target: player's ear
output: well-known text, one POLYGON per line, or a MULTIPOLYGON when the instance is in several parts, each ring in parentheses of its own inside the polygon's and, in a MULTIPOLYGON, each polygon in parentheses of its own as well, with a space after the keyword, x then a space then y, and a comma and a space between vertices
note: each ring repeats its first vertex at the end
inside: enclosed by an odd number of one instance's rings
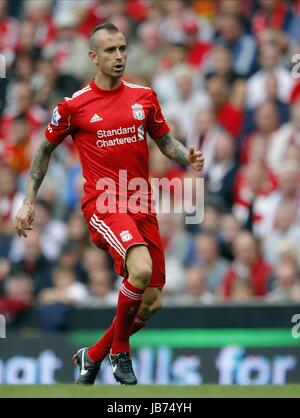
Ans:
POLYGON ((98 58, 95 52, 91 50, 90 50, 88 54, 89 56, 90 61, 94 64, 98 64, 98 58))

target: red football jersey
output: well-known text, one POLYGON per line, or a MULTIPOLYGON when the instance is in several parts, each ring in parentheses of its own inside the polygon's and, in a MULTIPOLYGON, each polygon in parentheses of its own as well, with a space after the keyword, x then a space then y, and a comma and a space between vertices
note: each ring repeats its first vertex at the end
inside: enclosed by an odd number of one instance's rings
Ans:
MULTIPOLYGON (((73 94, 72 98, 66 98, 54 109, 52 119, 45 132, 46 137, 51 143, 60 144, 66 136, 71 136, 78 149, 82 165, 85 182, 84 189, 85 193, 82 203, 82 210, 86 209, 89 203, 95 203, 99 194, 106 190, 103 186, 103 179, 112 179, 116 185, 115 196, 119 208, 122 203, 121 197, 124 193, 124 183, 119 181, 119 170, 126 170, 127 181, 138 178, 145 179, 148 183, 148 148, 146 136, 147 131, 152 138, 159 138, 168 132, 169 128, 162 114, 156 95, 152 89, 127 83, 123 80, 119 87, 111 90, 103 90, 98 87, 93 80, 81 90, 73 94)), ((151 202, 150 184, 144 197, 149 206, 151 202)), ((139 188, 127 191, 128 198, 136 192, 139 188)))

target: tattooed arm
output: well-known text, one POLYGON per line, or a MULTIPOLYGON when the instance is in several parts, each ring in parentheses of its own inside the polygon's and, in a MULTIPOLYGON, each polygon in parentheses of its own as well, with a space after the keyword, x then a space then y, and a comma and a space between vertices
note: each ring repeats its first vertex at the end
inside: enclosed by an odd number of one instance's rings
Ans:
POLYGON ((194 147, 190 147, 188 151, 179 141, 172 137, 171 133, 167 133, 167 134, 161 137, 153 140, 157 145, 163 154, 170 159, 173 160, 182 165, 191 167, 197 171, 202 171, 204 164, 204 158, 200 151, 195 151, 194 147))
POLYGON ((34 209, 36 196, 44 178, 47 171, 50 158, 53 151, 57 145, 54 144, 45 139, 44 139, 37 153, 32 160, 29 172, 26 194, 22 205, 17 214, 15 220, 15 229, 19 236, 27 237, 25 230, 31 230, 34 217, 34 209))

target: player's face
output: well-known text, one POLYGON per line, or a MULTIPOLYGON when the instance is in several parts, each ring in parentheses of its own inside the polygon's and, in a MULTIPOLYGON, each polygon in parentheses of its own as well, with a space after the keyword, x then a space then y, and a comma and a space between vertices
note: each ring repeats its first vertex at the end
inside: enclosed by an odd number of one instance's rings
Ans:
POLYGON ((97 47, 95 51, 89 54, 93 63, 97 65, 100 71, 107 76, 114 78, 118 78, 122 77, 125 70, 126 61, 127 57, 127 46, 126 41, 122 33, 110 33, 104 30, 98 32, 98 38, 97 47))

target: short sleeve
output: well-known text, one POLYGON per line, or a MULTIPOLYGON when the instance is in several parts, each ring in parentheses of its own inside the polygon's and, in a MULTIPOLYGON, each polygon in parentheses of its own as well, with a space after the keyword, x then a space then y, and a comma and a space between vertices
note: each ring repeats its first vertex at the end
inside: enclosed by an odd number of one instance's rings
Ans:
POLYGON ((152 92, 151 99, 151 107, 147 123, 147 130, 151 138, 155 139, 161 137, 170 131, 170 129, 162 113, 156 94, 153 90, 152 92))
POLYGON ((59 145, 67 136, 72 134, 71 121, 71 111, 66 99, 59 103, 57 107, 55 107, 52 114, 52 118, 45 131, 45 135, 48 140, 53 143, 59 145))

